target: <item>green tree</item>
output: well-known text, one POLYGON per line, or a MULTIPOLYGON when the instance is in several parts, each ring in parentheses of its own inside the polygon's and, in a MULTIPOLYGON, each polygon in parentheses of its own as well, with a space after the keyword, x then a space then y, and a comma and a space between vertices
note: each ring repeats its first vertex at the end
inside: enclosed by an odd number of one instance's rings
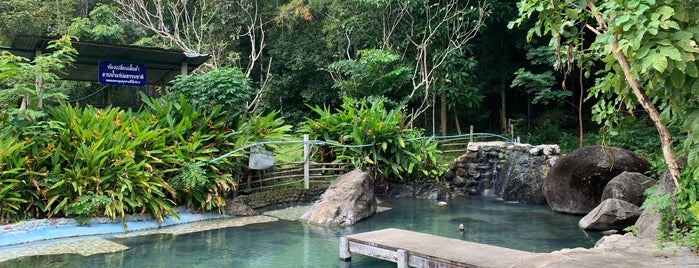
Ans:
POLYGON ((77 0, 6 0, 0 2, 0 34, 0 44, 8 44, 14 36, 22 34, 55 36, 65 34, 65 31, 73 18, 78 16, 76 6, 79 4, 77 0))
POLYGON ((340 90, 342 96, 348 96, 352 98, 362 98, 371 96, 376 97, 386 97, 390 102, 389 104, 395 107, 403 100, 404 95, 408 93, 404 86, 408 84, 412 73, 410 68, 401 64, 399 55, 383 50, 377 49, 359 50, 359 59, 354 59, 342 60, 334 62, 327 68, 332 76, 334 81, 333 87, 340 90))
POLYGON ((696 42, 699 36, 699 5, 692 1, 661 0, 585 1, 560 1, 524 0, 519 2, 520 18, 510 25, 518 25, 530 17, 535 17, 535 26, 530 29, 528 37, 535 35, 550 35, 553 39, 552 44, 557 47, 565 45, 577 48, 583 46, 594 53, 596 59, 605 63, 604 74, 591 91, 591 95, 600 99, 593 109, 597 121, 610 123, 618 111, 632 111, 638 104, 645 110, 659 133, 663 156, 679 192, 678 206, 688 217, 678 215, 680 224, 688 224, 694 227, 693 233, 699 233, 699 203, 697 199, 699 171, 699 158, 696 153, 699 149, 699 109, 696 104, 699 99, 699 69, 695 60, 699 52, 696 42), (684 153, 688 153, 688 160, 682 173, 668 125, 683 126, 685 131, 684 153), (585 34, 595 34, 594 43, 583 42, 581 37, 585 34))
MULTIPOLYGON (((68 28, 68 34, 75 36, 84 41, 90 41, 115 44, 125 44, 126 43, 127 32, 122 24, 114 15, 116 8, 109 5, 97 5, 94 9, 89 12, 89 17, 81 18, 74 18, 71 24, 68 28)), ((135 28, 129 28, 129 32, 133 32, 135 28)))
POLYGON ((31 60, 26 58, 14 55, 10 52, 4 51, 0 57, 0 98, 0 107, 12 110, 19 108, 17 111, 25 113, 32 118, 37 118, 40 114, 35 113, 42 110, 44 100, 50 99, 57 100, 65 97, 60 90, 52 91, 48 90, 53 83, 59 79, 57 72, 61 71, 72 63, 77 52, 72 46, 72 41, 70 36, 65 36, 50 42, 47 47, 48 53, 43 53, 38 55, 31 60), (19 107, 15 107, 16 103, 20 103, 19 107))

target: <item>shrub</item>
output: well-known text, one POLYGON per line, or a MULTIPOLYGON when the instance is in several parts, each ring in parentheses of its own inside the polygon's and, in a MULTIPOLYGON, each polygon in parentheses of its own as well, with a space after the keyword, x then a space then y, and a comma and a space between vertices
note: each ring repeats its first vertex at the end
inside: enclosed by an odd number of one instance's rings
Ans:
POLYGON ((356 167, 369 171, 376 179, 386 179, 407 180, 416 179, 420 176, 438 175, 436 161, 436 155, 440 153, 436 148, 436 142, 421 139, 422 131, 407 129, 403 128, 402 116, 399 109, 386 110, 382 99, 364 99, 359 101, 345 97, 343 105, 333 113, 328 108, 310 107, 313 111, 319 115, 318 119, 307 119, 299 131, 309 134, 310 139, 321 139, 327 141, 329 145, 320 147, 317 153, 321 161, 336 161, 350 163, 356 167))

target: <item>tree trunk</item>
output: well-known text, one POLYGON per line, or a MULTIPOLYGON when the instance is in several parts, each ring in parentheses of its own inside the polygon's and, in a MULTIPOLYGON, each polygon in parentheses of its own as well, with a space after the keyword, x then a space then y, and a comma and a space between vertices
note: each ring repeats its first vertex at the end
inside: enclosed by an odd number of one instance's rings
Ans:
POLYGON ((29 107, 30 101, 30 97, 29 93, 25 93, 25 95, 22 99, 20 106, 20 109, 27 109, 29 107))
POLYGON ((622 68, 625 78, 639 102, 648 114, 655 126, 659 134, 663 153, 669 171, 677 188, 681 187, 677 181, 681 174, 681 169, 672 142, 672 136, 667 126, 661 122, 659 112, 643 90, 639 82, 631 74, 631 68, 627 58, 618 49, 618 44, 617 40, 612 40, 612 49, 615 53, 615 58, 622 68))
MULTIPOLYGON (((35 79, 35 88, 37 99, 37 110, 41 110, 43 106, 43 81, 38 75, 35 79)), ((41 55, 41 51, 36 51, 36 56, 37 58, 41 55)))
POLYGON ((457 112, 455 108, 454 111, 454 113, 455 125, 457 129, 458 135, 461 135, 462 133, 460 126, 459 118, 458 114, 458 110, 457 112))
POLYGON ((443 91, 440 95, 440 121, 441 135, 446 137, 447 133, 447 100, 446 95, 443 91))
POLYGON ((507 132, 507 128, 506 107, 506 96, 504 88, 501 92, 501 98, 500 117, 501 127, 502 133, 506 133, 507 132))
POLYGON ((436 99, 433 95, 432 102, 432 135, 435 136, 436 134, 436 116, 435 105, 436 99))
POLYGON ((578 109, 579 131, 579 148, 583 148, 583 140, 584 136, 583 135, 583 121, 582 114, 583 96, 584 92, 583 79, 583 70, 581 66, 579 75, 580 89, 580 93, 578 105, 578 109))

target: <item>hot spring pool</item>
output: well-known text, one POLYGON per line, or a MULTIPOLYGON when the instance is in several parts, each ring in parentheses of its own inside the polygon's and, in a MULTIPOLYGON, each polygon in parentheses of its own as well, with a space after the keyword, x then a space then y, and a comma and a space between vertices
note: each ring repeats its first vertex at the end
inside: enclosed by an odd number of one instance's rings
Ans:
MULTIPOLYGON (((507 203, 493 197, 472 197, 451 200, 447 206, 435 206, 432 201, 407 199, 385 199, 380 206, 392 209, 377 214, 349 228, 315 226, 286 220, 179 235, 151 235, 123 238, 109 238, 109 240, 125 245, 130 248, 120 252, 87 256, 73 255, 50 255, 30 257, 0 263, 0 267, 248 267, 254 268, 263 267, 277 268, 288 267, 339 267, 338 252, 340 236, 386 228, 398 228, 504 247, 534 252, 550 252, 564 248, 591 247, 602 235, 597 232, 587 232, 577 228, 577 223, 581 217, 552 212, 547 206, 507 203), (459 232, 458 225, 464 223, 465 232, 459 232)), ((352 267, 395 267, 396 264, 354 254, 352 258, 352 267)))

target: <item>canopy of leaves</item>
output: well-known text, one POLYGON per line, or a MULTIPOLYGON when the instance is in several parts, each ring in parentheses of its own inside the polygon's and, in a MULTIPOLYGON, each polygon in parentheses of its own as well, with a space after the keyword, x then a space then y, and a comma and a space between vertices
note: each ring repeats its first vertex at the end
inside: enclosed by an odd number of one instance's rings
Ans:
POLYGON ((182 94, 189 101, 196 105, 213 106, 217 106, 221 107, 226 111, 236 114, 247 112, 246 104, 251 101, 254 96, 255 92, 251 86, 249 80, 241 70, 237 68, 222 67, 214 69, 202 74, 178 76, 173 82, 173 84, 169 89, 171 95, 176 97, 182 94))

